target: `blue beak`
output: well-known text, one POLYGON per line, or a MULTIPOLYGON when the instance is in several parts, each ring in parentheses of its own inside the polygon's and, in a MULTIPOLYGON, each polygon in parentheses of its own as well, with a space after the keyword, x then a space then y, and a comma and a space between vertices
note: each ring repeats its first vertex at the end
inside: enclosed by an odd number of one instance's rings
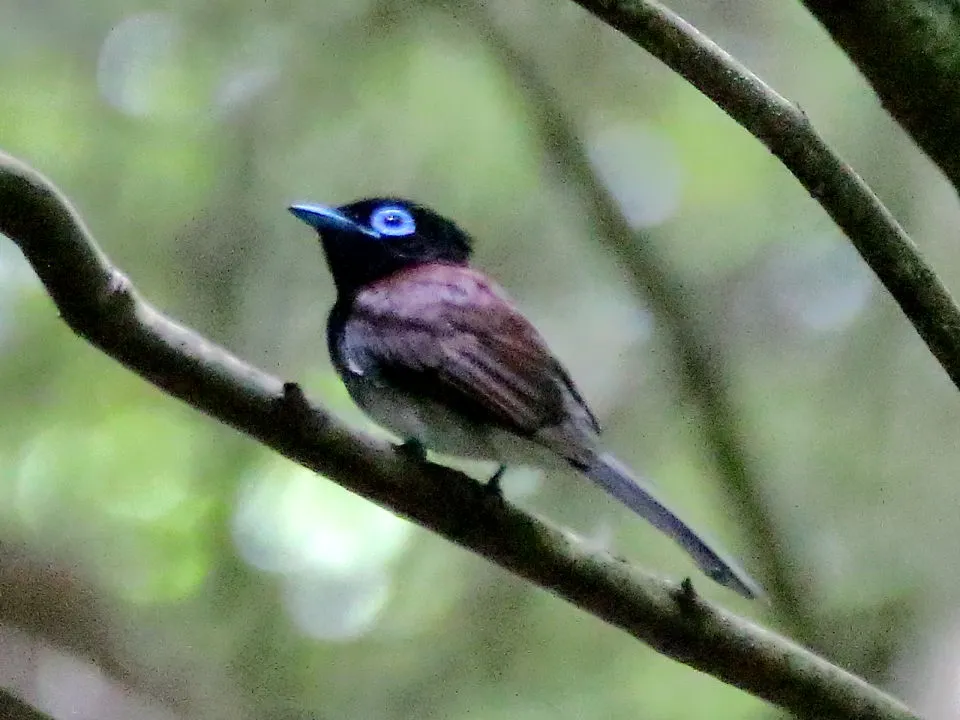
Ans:
POLYGON ((379 234, 349 218, 337 209, 317 205, 303 204, 289 206, 289 211, 296 217, 321 233, 325 231, 348 233, 362 233, 379 239, 379 234))

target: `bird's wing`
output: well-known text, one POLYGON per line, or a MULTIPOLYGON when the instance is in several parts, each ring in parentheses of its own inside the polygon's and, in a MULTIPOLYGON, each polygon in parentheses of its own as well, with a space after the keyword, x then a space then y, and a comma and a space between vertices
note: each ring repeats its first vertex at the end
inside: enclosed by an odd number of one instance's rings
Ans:
POLYGON ((340 343, 345 360, 394 388, 433 398, 472 417, 491 421, 517 434, 532 436, 544 428, 566 424, 572 413, 587 420, 586 432, 599 433, 599 426, 559 362, 554 358, 536 329, 515 309, 500 289, 472 269, 458 266, 430 265, 405 270, 361 291, 355 299, 340 343))

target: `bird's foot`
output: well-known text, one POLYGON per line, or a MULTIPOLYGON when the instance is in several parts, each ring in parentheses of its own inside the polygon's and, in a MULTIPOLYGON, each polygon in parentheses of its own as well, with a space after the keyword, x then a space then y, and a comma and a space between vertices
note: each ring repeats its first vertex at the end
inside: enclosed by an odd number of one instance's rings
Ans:
POLYGON ((503 498, 501 480, 506 471, 507 465, 501 464, 497 470, 484 485, 484 494, 490 497, 501 499, 503 498))

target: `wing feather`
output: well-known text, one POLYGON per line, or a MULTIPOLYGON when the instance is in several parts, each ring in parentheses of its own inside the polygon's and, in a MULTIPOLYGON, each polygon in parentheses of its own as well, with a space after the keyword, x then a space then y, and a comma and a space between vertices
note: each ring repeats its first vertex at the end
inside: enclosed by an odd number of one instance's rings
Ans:
POLYGON ((437 399, 474 416, 480 415, 517 433, 531 436, 544 428, 561 424, 569 417, 571 400, 597 433, 600 429, 559 362, 553 357, 539 333, 511 304, 503 291, 477 272, 465 267, 429 265, 406 269, 358 293, 344 333, 344 356, 394 387, 437 399))

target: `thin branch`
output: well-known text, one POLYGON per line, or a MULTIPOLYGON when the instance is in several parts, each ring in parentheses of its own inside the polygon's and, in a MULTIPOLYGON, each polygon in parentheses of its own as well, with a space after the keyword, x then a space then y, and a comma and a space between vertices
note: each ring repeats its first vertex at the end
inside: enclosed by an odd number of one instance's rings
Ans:
POLYGON ((435 465, 416 462, 387 443, 350 429, 322 409, 312 406, 296 388, 253 368, 201 336, 167 318, 142 299, 125 276, 108 261, 66 199, 43 177, 17 160, 0 154, 0 231, 18 243, 72 330, 169 394, 252 437, 294 461, 488 559, 654 647, 657 651, 803 716, 903 719, 916 717, 897 700, 786 639, 699 598, 688 583, 681 589, 587 546, 571 535, 492 497, 466 475, 435 465))
POLYGON ((49 716, 42 713, 4 689, 0 689, 0 717, 4 720, 54 720, 49 716))
POLYGON ((762 490, 763 485, 745 443, 739 417, 730 395, 725 359, 709 331, 696 321, 697 313, 652 243, 632 229, 608 187, 598 178, 589 161, 587 151, 557 95, 540 72, 534 59, 511 42, 497 22, 474 4, 456 5, 453 12, 470 15, 476 30, 484 37, 515 79, 531 108, 529 116, 538 126, 540 138, 565 178, 570 178, 581 193, 599 240, 626 268, 637 292, 646 297, 657 320, 663 321, 678 368, 681 390, 701 409, 704 434, 728 501, 727 506, 739 510, 739 519, 753 548, 760 549, 752 566, 762 568, 763 585, 776 602, 777 609, 794 634, 802 638, 812 637, 811 618, 805 613, 806 595, 790 568, 789 553, 776 528, 762 490))
POLYGON ((960 310, 938 276, 922 257, 914 243, 861 178, 820 137, 805 114, 686 21, 654 0, 573 0, 634 41, 694 85, 769 149, 815 198, 847 236, 900 307, 956 386, 960 389, 960 310))
MULTIPOLYGON (((92 663, 106 675, 130 692, 175 711, 189 713, 189 703, 180 692, 171 691, 170 677, 159 678, 142 670, 131 668, 115 647, 107 620, 108 611, 98 600, 95 588, 88 579, 61 559, 46 554, 43 558, 35 557, 23 546, 4 543, 0 545, 0 626, 16 628, 44 641, 61 652, 67 652, 92 663)), ((0 711, 0 719, 8 717, 0 711)))

